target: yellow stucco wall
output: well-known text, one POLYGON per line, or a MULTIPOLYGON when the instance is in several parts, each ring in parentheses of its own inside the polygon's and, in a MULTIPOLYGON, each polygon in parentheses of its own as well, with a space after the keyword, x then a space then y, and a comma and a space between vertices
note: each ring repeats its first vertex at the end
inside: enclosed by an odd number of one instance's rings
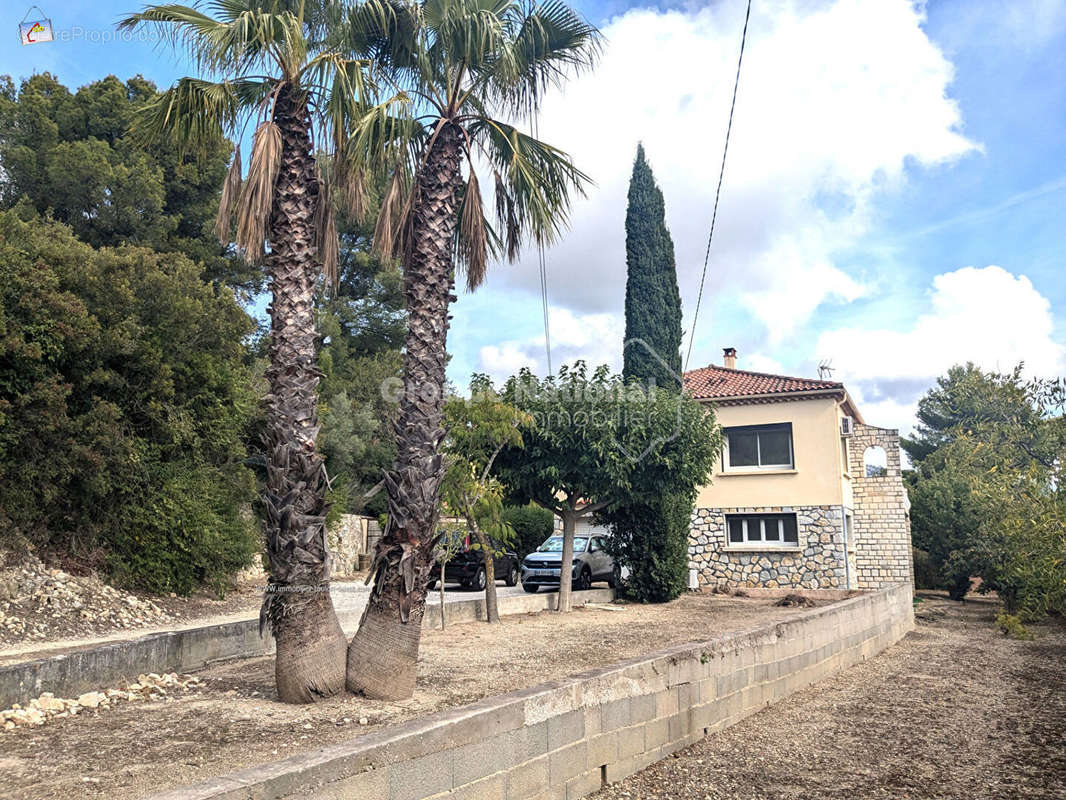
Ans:
POLYGON ((725 428, 732 426, 792 423, 795 470, 788 472, 759 471, 740 474, 722 471, 722 459, 718 459, 712 478, 712 484, 701 489, 696 503, 697 507, 723 508, 814 505, 851 505, 851 483, 844 475, 839 420, 845 414, 836 398, 818 398, 774 403, 717 407, 716 411, 718 422, 725 428))

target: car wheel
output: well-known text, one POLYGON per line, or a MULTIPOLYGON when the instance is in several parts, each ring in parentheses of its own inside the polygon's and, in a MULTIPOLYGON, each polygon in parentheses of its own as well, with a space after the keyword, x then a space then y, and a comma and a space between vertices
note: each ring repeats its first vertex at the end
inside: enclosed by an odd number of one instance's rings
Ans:
POLYGON ((513 587, 517 585, 519 578, 519 570, 517 564, 512 564, 506 576, 505 582, 508 587, 513 587))
POLYGON ((426 591, 432 591, 436 587, 437 581, 434 579, 428 582, 426 586, 426 591))
POLYGON ((591 587, 592 579, 591 573, 588 567, 585 566, 580 573, 574 588, 579 591, 587 590, 591 587))
POLYGON ((619 566, 615 564, 608 579, 608 586, 613 589, 617 589, 621 584, 621 571, 619 566))
POLYGON ((472 582, 472 587, 477 591, 483 591, 486 587, 487 583, 486 578, 486 573, 484 567, 480 567, 475 577, 472 582))

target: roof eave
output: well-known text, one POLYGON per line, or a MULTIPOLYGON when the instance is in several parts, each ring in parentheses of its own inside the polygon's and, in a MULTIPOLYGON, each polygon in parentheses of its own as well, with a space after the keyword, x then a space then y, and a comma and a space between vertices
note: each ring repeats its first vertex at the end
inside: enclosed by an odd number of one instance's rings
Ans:
POLYGON ((823 397, 837 397, 847 400, 847 391, 842 387, 838 388, 761 393, 742 395, 696 397, 697 401, 722 405, 729 404, 739 404, 769 400, 781 400, 781 401, 818 398, 823 397))

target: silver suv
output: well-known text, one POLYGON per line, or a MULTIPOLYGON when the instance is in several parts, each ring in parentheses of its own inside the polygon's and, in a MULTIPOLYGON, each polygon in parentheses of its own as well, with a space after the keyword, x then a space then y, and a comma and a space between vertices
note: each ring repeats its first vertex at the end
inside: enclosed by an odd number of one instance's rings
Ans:
MULTIPOLYGON (((572 585, 575 590, 588 589, 594 581, 606 581, 611 588, 617 587, 619 580, 619 570, 613 558, 605 549, 606 538, 601 536, 574 536, 574 558, 572 568, 572 585)), ((560 568, 562 557, 563 539, 562 535, 553 535, 523 560, 521 575, 522 586, 526 592, 535 593, 542 586, 558 587, 560 580, 560 568)))

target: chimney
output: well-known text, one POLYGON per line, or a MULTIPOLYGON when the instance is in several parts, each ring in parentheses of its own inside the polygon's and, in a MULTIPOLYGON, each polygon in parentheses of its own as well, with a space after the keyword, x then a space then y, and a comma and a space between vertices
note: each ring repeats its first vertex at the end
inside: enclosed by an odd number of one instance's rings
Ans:
POLYGON ((731 347, 723 348, 724 356, 724 367, 728 369, 736 369, 736 349, 731 347))

